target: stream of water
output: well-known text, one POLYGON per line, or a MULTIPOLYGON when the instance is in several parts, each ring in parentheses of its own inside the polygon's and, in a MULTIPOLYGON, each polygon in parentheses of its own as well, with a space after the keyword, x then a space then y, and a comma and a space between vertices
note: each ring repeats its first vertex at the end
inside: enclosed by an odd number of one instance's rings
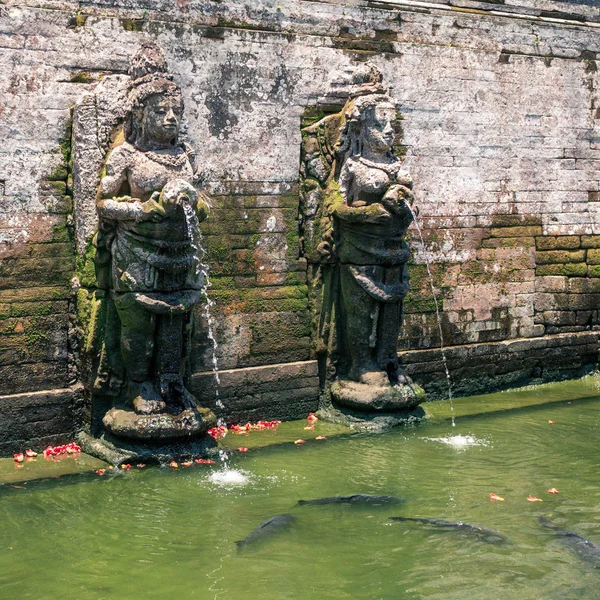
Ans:
POLYGON ((455 427, 454 407, 453 402, 452 383, 447 361, 444 343, 443 332, 441 322, 441 318, 439 309, 437 292, 434 284, 434 280, 432 275, 430 261, 427 252, 425 241, 415 212, 409 202, 405 202, 413 218, 413 222, 418 233, 423 250, 423 256, 427 271, 433 298, 434 299, 436 316, 440 342, 440 351, 445 372, 448 388, 448 398, 452 413, 452 426, 455 427))

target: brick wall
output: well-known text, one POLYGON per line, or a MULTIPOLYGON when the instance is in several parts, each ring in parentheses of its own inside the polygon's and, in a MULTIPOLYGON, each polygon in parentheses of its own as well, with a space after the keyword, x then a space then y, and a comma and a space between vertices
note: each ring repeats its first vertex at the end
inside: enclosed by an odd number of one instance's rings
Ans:
MULTIPOLYGON (((301 119, 306 107, 330 105, 329 79, 335 71, 369 58, 382 70, 403 115, 405 161, 414 178, 424 244, 413 229, 412 290, 406 304, 406 322, 401 341, 403 359, 433 397, 445 394, 436 306, 425 263, 429 262, 456 393, 577 374, 596 361, 600 231, 598 218, 600 141, 597 56, 600 50, 595 1, 427 2, 297 1, 171 2, 164 0, 66 2, 61 0, 8 1, 0 10, 0 128, 0 395, 68 387, 73 384, 77 342, 69 335, 71 314, 70 278, 75 274, 67 143, 72 106, 107 74, 124 72, 141 41, 152 38, 162 46, 185 99, 188 140, 194 147, 216 206, 204 229, 220 367, 229 370, 311 361, 304 262, 298 254, 296 214, 301 119)), ((211 371, 212 349, 201 310, 194 355, 200 388, 211 394, 201 373, 211 371)), ((317 398, 313 371, 307 378, 317 398)))

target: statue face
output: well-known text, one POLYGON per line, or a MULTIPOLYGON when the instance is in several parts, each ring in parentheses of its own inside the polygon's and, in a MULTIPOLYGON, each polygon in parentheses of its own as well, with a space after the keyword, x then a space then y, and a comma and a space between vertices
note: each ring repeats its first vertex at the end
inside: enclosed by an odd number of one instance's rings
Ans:
POLYGON ((181 118, 183 107, 181 96, 178 94, 157 94, 152 96, 145 102, 143 111, 142 122, 142 135, 146 141, 163 146, 172 144, 177 137, 179 133, 181 118))
POLYGON ((392 124, 396 115, 395 109, 391 106, 378 105, 368 111, 362 129, 363 146, 372 152, 385 153, 391 149, 394 139, 394 130, 392 124))

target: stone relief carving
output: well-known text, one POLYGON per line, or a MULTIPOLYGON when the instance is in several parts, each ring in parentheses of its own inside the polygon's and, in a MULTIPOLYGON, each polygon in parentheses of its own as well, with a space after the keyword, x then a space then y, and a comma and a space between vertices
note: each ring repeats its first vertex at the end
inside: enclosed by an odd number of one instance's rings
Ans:
POLYGON ((124 125, 116 136, 106 158, 97 193, 98 232, 94 240, 97 292, 104 307, 100 357, 92 391, 95 404, 108 408, 102 422, 105 429, 118 438, 148 442, 194 438, 202 435, 215 423, 215 417, 209 410, 198 407, 196 399, 185 385, 189 370, 187 363, 193 325, 192 309, 200 300, 205 282, 199 254, 201 250, 199 223, 209 215, 209 198, 195 188, 196 170, 193 150, 179 139, 183 104, 180 88, 173 81, 161 50, 153 44, 144 44, 132 60, 123 117, 124 125))
POLYGON ((409 289, 407 262, 411 253, 403 235, 415 216, 411 207, 413 202, 412 181, 392 149, 395 137, 394 123, 397 116, 396 105, 383 86, 381 73, 369 64, 344 77, 343 84, 351 91, 342 112, 327 116, 303 130, 303 148, 301 170, 301 218, 303 251, 311 266, 311 290, 317 351, 327 364, 329 389, 333 403, 361 411, 397 411, 412 408, 424 400, 424 392, 404 374, 398 361, 397 342, 402 321, 403 300, 409 289))

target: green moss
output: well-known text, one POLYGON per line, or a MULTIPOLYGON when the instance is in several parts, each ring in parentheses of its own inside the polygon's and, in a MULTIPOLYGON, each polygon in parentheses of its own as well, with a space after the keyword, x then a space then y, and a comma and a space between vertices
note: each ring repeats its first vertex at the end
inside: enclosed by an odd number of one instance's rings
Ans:
POLYGON ((66 222, 61 224, 52 226, 52 230, 53 232, 51 242, 71 242, 71 231, 69 227, 66 222))
POLYGON ((68 23, 67 28, 71 29, 75 29, 79 27, 83 27, 85 24, 88 17, 84 15, 79 11, 70 18, 68 23))
POLYGON ((90 83, 92 80, 91 74, 88 72, 84 71, 80 71, 71 75, 70 81, 74 83, 90 83))
POLYGON ((48 337, 44 330, 42 321, 40 317, 33 317, 28 322, 25 327, 23 334, 28 355, 34 353, 42 348, 48 341, 48 337))
POLYGON ((47 316, 53 313, 54 307, 53 302, 25 302, 23 303, 14 303, 10 305, 10 316, 14 317, 33 316, 38 317, 47 316))
POLYGON ((96 297, 96 293, 88 291, 84 288, 80 288, 77 292, 76 299, 76 309, 79 326, 83 332, 83 350, 88 353, 92 352, 95 349, 97 340, 102 339, 101 331, 103 322, 102 315, 104 315, 104 303, 102 299, 96 297))
POLYGON ((68 177, 68 169, 64 164, 60 164, 48 175, 47 179, 50 181, 66 181, 68 177))
POLYGON ((94 236, 91 236, 86 245, 84 252, 76 257, 76 269, 81 285, 84 287, 92 288, 97 286, 97 280, 95 267, 96 247, 94 241, 94 236))
POLYGON ((122 26, 126 31, 135 32, 142 32, 145 21, 144 19, 133 19, 121 18, 120 22, 122 26))

